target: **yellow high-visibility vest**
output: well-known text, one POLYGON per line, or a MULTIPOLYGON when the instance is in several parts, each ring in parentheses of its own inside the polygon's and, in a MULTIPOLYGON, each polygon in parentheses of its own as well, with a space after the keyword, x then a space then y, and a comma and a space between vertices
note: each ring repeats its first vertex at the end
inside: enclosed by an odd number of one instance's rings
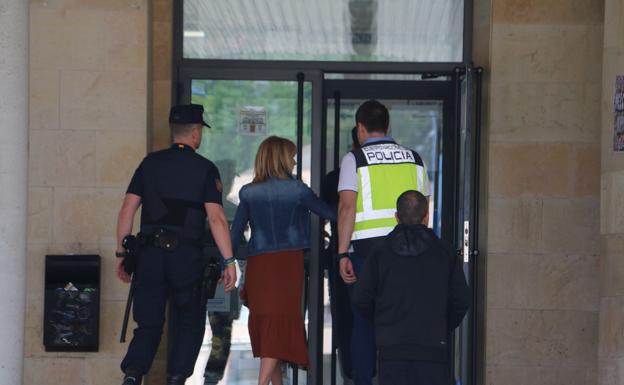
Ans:
POLYGON ((416 152, 391 141, 370 143, 353 152, 356 160, 356 167, 358 178, 358 191, 356 205, 356 216, 352 240, 358 240, 384 236, 391 232, 397 223, 395 217, 397 199, 404 191, 415 190, 428 195, 426 170, 420 157, 416 152))

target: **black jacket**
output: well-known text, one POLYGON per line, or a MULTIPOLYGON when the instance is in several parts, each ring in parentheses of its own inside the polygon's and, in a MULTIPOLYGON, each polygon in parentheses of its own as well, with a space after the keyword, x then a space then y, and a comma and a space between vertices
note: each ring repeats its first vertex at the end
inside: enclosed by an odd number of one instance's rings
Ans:
POLYGON ((411 360, 444 362, 448 360, 449 335, 461 322, 470 305, 470 292, 463 273, 461 262, 450 246, 438 238, 432 230, 423 225, 398 225, 385 239, 381 245, 371 253, 355 284, 352 301, 364 317, 374 319, 377 346, 379 351, 379 358, 383 360, 411 360))

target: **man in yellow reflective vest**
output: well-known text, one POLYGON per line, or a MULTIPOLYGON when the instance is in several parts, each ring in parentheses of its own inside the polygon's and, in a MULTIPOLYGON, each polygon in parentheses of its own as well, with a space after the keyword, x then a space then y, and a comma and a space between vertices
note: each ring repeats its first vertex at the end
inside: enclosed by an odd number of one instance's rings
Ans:
MULTIPOLYGON (((339 195, 338 228, 339 241, 338 248, 338 256, 340 260, 340 275, 347 284, 354 284, 367 256, 396 225, 395 215, 397 198, 406 190, 416 190, 429 197, 428 180, 424 165, 419 155, 414 151, 398 144, 388 135, 389 121, 389 113, 386 107, 378 101, 370 100, 362 104, 356 112, 357 133, 361 148, 350 152, 342 159, 338 188, 339 195)), ((353 308, 353 326, 351 343, 353 380, 355 385, 371 385, 375 373, 376 353, 373 323, 361 317, 357 310, 353 308)))

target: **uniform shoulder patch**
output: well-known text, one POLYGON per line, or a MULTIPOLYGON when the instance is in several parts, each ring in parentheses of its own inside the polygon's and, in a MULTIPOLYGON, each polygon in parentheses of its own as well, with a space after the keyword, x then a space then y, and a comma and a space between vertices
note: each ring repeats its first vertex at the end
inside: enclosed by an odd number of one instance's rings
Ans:
POLYGON ((219 193, 222 193, 223 191, 223 185, 221 181, 222 180, 216 179, 215 182, 216 188, 219 193))

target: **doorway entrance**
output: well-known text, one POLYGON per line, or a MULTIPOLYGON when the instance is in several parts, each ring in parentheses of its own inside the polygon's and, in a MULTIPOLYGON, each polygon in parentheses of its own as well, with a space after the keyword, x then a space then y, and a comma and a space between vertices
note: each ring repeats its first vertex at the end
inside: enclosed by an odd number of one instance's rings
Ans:
MULTIPOLYGON (((298 144, 296 176, 312 187, 318 193, 322 190, 324 175, 340 166, 340 160, 350 148, 355 111, 360 104, 369 99, 378 99, 390 110, 391 134, 397 142, 416 150, 422 157, 428 172, 431 195, 431 226, 438 235, 452 243, 461 253, 464 240, 472 236, 463 233, 465 220, 472 211, 465 205, 474 205, 471 187, 464 187, 468 178, 474 186, 471 164, 474 151, 474 141, 470 136, 470 75, 464 70, 404 75, 324 73, 320 71, 258 70, 180 68, 176 102, 202 104, 206 110, 205 118, 213 127, 206 130, 200 153, 213 161, 219 168, 224 185, 224 207, 228 219, 232 221, 238 202, 238 190, 252 179, 254 159, 259 143, 270 134, 285 137, 298 144)), ((313 215, 310 250, 307 256, 306 273, 305 316, 311 366, 305 371, 290 367, 286 372, 288 384, 342 384, 339 355, 336 349, 335 323, 330 310, 328 270, 321 260, 325 246, 322 234, 324 225, 313 215)), ((258 360, 253 359, 247 331, 247 310, 237 302, 235 293, 230 296, 225 295, 210 307, 205 341, 194 375, 186 384, 199 385, 210 379, 216 384, 252 384, 256 382, 258 360), (215 356, 219 355, 222 362, 218 365, 215 356)), ((460 384, 473 384, 474 346, 474 324, 472 314, 456 334, 452 353, 453 377, 460 384)), ((466 258, 465 269, 470 282, 474 271, 472 258, 466 258)))

